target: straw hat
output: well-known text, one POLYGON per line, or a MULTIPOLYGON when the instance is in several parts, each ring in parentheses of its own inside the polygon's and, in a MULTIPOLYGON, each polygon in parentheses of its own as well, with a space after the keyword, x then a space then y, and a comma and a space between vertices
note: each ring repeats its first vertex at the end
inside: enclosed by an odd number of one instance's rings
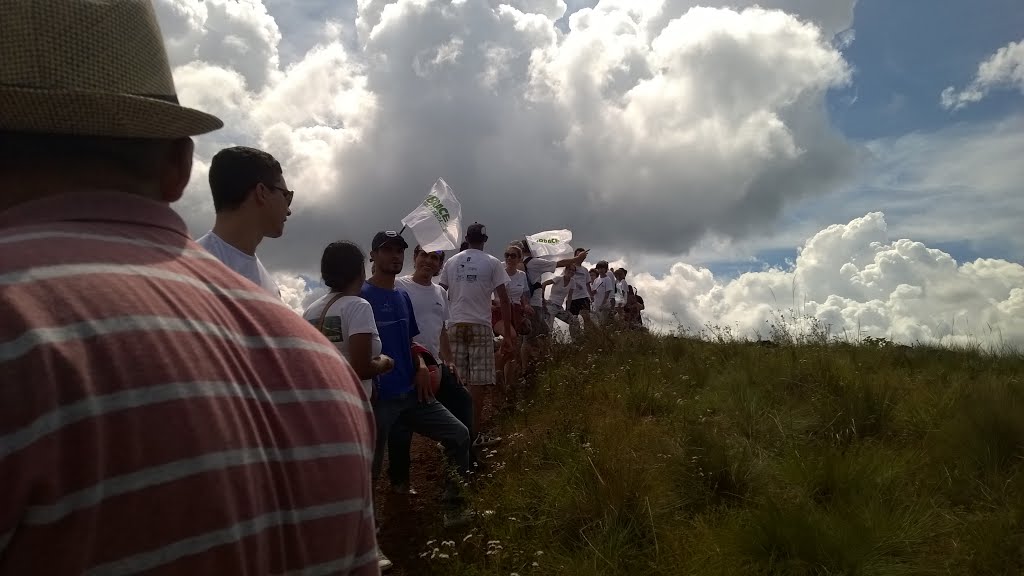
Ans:
POLYGON ((179 105, 161 33, 150 0, 0 0, 0 131, 25 132, 111 137, 169 139, 202 134, 221 128, 224 124, 214 116, 179 105))

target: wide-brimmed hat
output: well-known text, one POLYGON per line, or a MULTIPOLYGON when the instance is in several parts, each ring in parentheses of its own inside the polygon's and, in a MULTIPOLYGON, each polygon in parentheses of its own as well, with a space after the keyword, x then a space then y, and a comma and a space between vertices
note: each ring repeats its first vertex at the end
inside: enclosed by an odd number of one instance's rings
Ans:
POLYGON ((0 131, 41 133, 107 137, 167 139, 198 135, 222 128, 223 122, 215 116, 179 105, 160 29, 150 0, 0 0, 0 131))

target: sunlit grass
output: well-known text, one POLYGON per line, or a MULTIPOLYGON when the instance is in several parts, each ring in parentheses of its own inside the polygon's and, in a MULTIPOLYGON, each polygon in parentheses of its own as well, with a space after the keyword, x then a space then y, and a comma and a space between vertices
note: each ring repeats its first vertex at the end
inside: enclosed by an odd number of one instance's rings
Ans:
POLYGON ((471 493, 478 520, 466 531, 439 535, 445 551, 431 554, 437 543, 423 549, 435 574, 680 574, 908 575, 927 574, 1024 574, 1024 360, 1019 352, 904 347, 876 339, 865 342, 840 341, 813 325, 796 335, 782 323, 771 328, 773 346, 738 340, 729 333, 665 336, 636 333, 593 337, 582 343, 554 345, 524 407, 503 423, 506 440, 488 460, 502 463, 501 472, 476 482, 471 493))

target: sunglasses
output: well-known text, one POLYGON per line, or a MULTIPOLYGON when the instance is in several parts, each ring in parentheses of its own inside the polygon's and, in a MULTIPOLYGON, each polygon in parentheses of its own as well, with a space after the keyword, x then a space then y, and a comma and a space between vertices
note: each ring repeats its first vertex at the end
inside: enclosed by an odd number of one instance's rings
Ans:
POLYGON ((269 185, 268 187, 269 189, 282 192, 288 206, 291 204, 294 196, 294 191, 278 186, 274 185, 269 185))
POLYGON ((507 259, 515 259, 519 257, 519 254, 513 253, 505 253, 504 256, 507 259))

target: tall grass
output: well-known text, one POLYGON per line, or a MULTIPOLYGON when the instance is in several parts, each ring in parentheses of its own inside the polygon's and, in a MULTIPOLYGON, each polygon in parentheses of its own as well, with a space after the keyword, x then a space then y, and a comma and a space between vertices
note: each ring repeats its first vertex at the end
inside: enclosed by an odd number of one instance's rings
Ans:
POLYGON ((809 333, 784 336, 776 326, 771 347, 738 340, 723 332, 713 338, 629 333, 554 344, 524 407, 503 423, 506 440, 487 460, 501 470, 474 483, 471 497, 478 516, 473 526, 461 533, 438 533, 436 542, 423 548, 429 571, 438 574, 597 574, 912 575, 916 574, 1024 574, 1024 358, 1018 353, 1000 355, 891 345, 888 341, 838 342, 811 324, 809 333))

